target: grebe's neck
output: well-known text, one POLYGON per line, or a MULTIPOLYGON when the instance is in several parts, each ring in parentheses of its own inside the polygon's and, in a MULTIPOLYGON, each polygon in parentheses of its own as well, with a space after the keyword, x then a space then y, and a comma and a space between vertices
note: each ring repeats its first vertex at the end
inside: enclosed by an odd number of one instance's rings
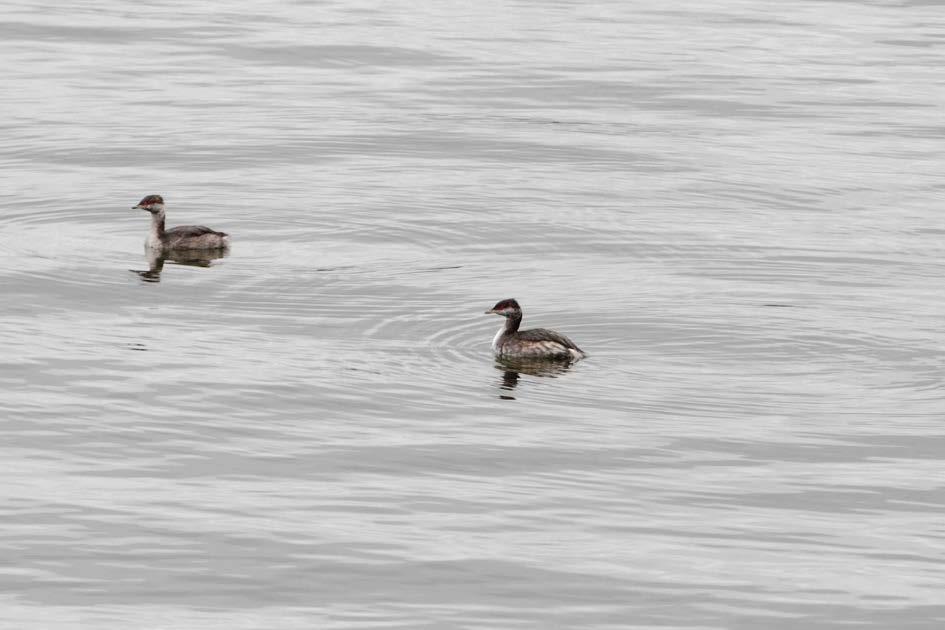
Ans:
POLYGON ((506 317, 506 321, 504 331, 505 333, 509 334, 517 332, 521 323, 522 319, 522 313, 518 313, 506 317))
POLYGON ((165 235, 165 212, 162 210, 152 214, 151 225, 151 236, 160 241, 165 235))
POLYGON ((163 248, 166 239, 165 224, 165 212, 162 210, 151 215, 151 224, 146 243, 146 247, 150 249, 157 250, 163 248))

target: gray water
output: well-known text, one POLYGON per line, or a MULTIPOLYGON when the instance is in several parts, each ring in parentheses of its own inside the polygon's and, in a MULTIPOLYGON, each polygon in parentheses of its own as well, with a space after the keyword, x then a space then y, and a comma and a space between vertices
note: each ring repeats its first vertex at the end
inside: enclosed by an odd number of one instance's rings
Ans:
POLYGON ((940 628, 945 622, 945 384, 943 376, 945 12, 933 2, 565 2, 215 3, 19 0, 0 7, 2 213, 0 221, 0 628, 65 628, 940 628), (494 363, 489 344, 501 321, 482 312, 508 296, 524 304, 526 325, 552 327, 572 337, 591 357, 560 371, 514 370, 494 363), (149 217, 129 207, 149 193, 165 195, 170 225, 202 223, 233 235, 230 256, 213 260, 149 261, 142 247, 149 217))

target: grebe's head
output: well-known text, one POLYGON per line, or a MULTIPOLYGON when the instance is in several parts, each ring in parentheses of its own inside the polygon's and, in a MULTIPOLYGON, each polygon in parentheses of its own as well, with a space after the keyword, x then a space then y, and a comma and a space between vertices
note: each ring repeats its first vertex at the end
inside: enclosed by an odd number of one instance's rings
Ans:
POLYGON ((522 312, 521 307, 515 299, 505 299, 498 302, 492 309, 485 311, 486 314, 497 314, 505 317, 520 316, 522 312))
POLYGON ((135 206, 131 209, 140 209, 145 210, 153 214, 157 214, 164 211, 164 203, 163 198, 159 195, 149 195, 145 197, 135 206))

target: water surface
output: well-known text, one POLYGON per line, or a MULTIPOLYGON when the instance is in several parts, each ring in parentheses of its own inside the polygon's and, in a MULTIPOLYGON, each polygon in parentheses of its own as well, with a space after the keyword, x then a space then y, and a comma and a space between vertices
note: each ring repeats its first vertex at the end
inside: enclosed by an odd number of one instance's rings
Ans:
POLYGON ((115 2, 9 2, 0 11, 0 48, 5 86, 0 165, 6 176, 0 218, 0 462, 0 625, 21 628, 840 628, 940 628, 945 621, 945 431, 942 171, 945 19, 937 5, 923 2, 640 2, 384 3, 227 3, 211 6, 115 2), (508 296, 524 304, 526 325, 558 328, 591 354, 563 370, 512 370, 491 360, 489 343, 500 322, 481 312, 508 296), (201 223, 234 235, 227 258, 151 260, 142 249, 149 217, 129 208, 147 193, 166 197, 169 225, 201 223))

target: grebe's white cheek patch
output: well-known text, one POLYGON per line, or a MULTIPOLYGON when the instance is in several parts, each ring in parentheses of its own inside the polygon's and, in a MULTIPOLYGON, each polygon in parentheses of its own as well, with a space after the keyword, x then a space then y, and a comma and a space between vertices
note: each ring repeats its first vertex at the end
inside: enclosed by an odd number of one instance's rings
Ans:
POLYGON ((492 346, 493 350, 497 350, 499 342, 505 330, 504 326, 500 327, 494 338, 492 342, 492 346))

